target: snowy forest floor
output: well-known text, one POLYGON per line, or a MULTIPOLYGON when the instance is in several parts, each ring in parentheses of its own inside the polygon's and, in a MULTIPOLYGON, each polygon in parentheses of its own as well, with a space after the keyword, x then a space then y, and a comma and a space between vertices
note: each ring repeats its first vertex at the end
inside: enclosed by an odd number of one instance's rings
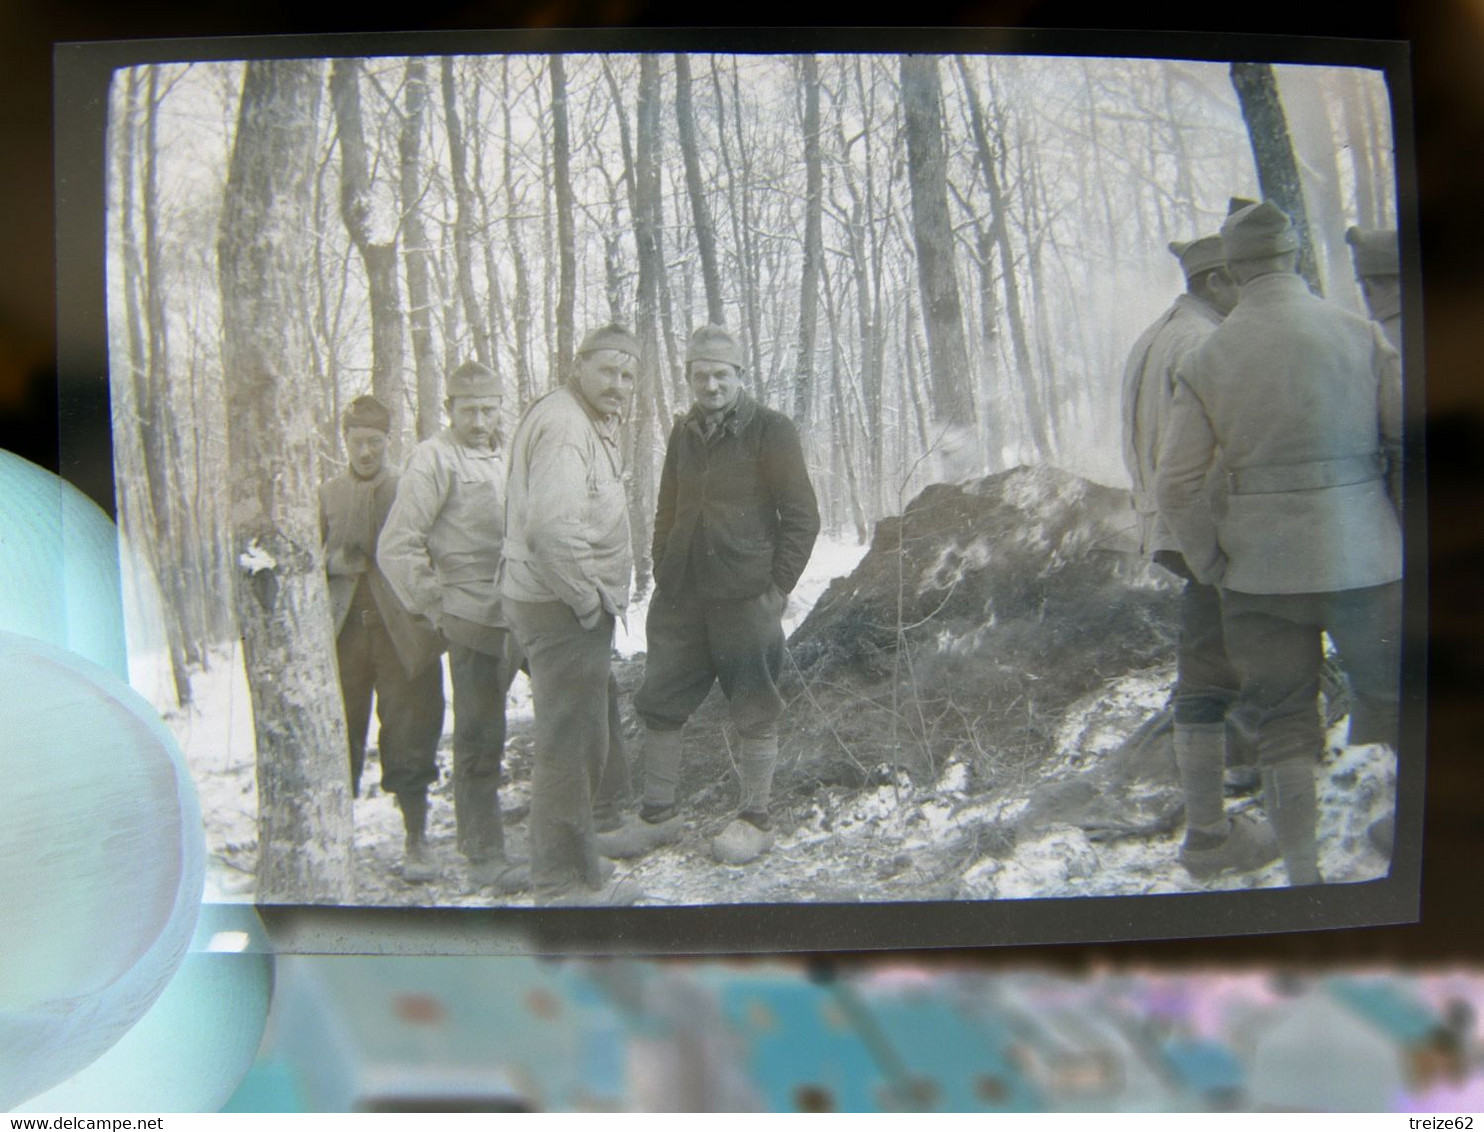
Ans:
MULTIPOLYGON (((681 787, 686 830, 679 842, 617 867, 639 884, 649 905, 1010 899, 1073 896, 1135 895, 1280 886, 1286 882, 1281 862, 1249 875, 1194 882, 1176 862, 1183 829, 1165 707, 1174 673, 1172 661, 1112 676, 1051 720, 1037 721, 1053 738, 1037 759, 1000 758, 989 776, 972 742, 925 764, 902 757, 902 738, 866 719, 858 698, 795 669, 775 796, 776 845, 766 857, 745 868, 714 863, 708 842, 731 819, 737 799, 724 701, 716 690, 687 728, 681 787)), ((207 900, 251 900, 256 853, 256 797, 250 705, 239 659, 223 657, 213 670, 196 676, 192 709, 168 718, 182 744, 200 792, 208 839, 207 900)), ((395 800, 376 789, 379 765, 369 756, 362 797, 354 803, 356 904, 390 906, 528 905, 530 895, 502 898, 469 886, 454 844, 448 720, 439 758, 445 776, 432 792, 430 839, 440 876, 430 884, 408 884, 401 879, 402 826, 395 800)), ((1356 882, 1385 877, 1389 864, 1366 834, 1394 806, 1395 758, 1387 747, 1344 747, 1345 720, 1333 724, 1320 776, 1321 867, 1330 882, 1356 882)), ((509 849, 525 856, 534 722, 528 684, 520 675, 511 693, 503 804, 509 849)), ((800 624, 834 578, 851 574, 867 549, 823 538, 788 609, 787 630, 800 624)), ((631 763, 640 755, 640 728, 630 705, 643 673, 643 608, 636 608, 618 637, 616 666, 631 763)), ((1232 812, 1258 806, 1256 797, 1228 799, 1232 812)))

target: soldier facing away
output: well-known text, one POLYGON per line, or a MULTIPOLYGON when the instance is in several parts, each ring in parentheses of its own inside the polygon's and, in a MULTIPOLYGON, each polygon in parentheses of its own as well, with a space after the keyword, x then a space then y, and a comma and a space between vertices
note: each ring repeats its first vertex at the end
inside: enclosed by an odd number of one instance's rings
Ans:
POLYGON ((1195 879, 1206 879, 1228 869, 1249 871, 1273 861, 1279 853, 1270 826, 1246 817, 1229 818, 1224 807, 1224 774, 1227 761, 1227 716, 1241 685, 1225 651, 1218 590, 1195 580, 1165 522, 1159 517, 1154 495, 1158 453, 1167 425, 1177 369, 1207 338, 1236 305, 1239 290, 1228 274, 1220 237, 1215 235, 1169 245, 1187 278, 1187 290, 1135 343, 1126 366, 1123 389, 1124 458, 1133 484, 1135 506, 1140 522, 1141 551, 1183 580, 1176 659, 1177 676, 1173 693, 1173 742, 1185 803, 1187 829, 1179 861, 1195 879))
POLYGON ((372 396, 353 400, 342 418, 349 468, 321 485, 318 494, 343 703, 349 739, 352 793, 359 797, 373 693, 376 701, 382 789, 398 797, 408 838, 404 874, 407 880, 432 879, 424 844, 427 787, 437 779, 436 751, 443 724, 442 642, 430 624, 405 609, 375 561, 376 544, 396 494, 398 477, 385 466, 390 418, 386 407, 372 396))
POLYGON ((607 853, 631 857, 678 835, 680 822, 676 799, 684 724, 719 681, 738 732, 739 814, 712 843, 718 861, 743 865, 770 849, 774 838, 769 810, 772 780, 778 756, 778 720, 784 704, 776 686, 784 655, 783 613, 813 549, 821 521, 797 431, 789 417, 758 404, 742 387, 742 351, 728 332, 718 326, 696 329, 686 349, 686 376, 695 402, 670 433, 659 489, 653 539, 656 590, 648 611, 646 676, 634 703, 645 724, 644 797, 638 820, 603 840, 607 853))
POLYGON ((579 346, 570 379, 529 406, 515 432, 510 453, 509 506, 501 590, 509 620, 528 659, 535 711, 535 746, 530 821, 535 902, 542 905, 630 904, 641 895, 629 881, 613 881, 596 851, 594 809, 611 810, 628 794, 628 770, 622 744, 611 658, 614 628, 628 607, 632 560, 619 425, 635 385, 640 347, 628 330, 613 324, 588 333, 579 346))
POLYGON ((1402 401, 1399 360, 1377 325, 1313 295, 1296 271, 1299 240, 1286 214, 1265 201, 1230 215, 1221 230, 1228 268, 1242 289, 1238 306, 1180 369, 1156 479, 1157 504, 1198 581, 1220 587, 1226 649, 1243 682, 1243 696, 1257 712, 1265 807, 1276 832, 1291 885, 1323 883, 1318 860, 1315 768, 1325 739, 1317 704, 1324 632, 1328 633, 1353 684, 1350 743, 1396 743, 1400 682, 1400 588, 1402 548, 1399 520, 1402 401), (1205 487, 1213 473, 1224 476, 1228 489, 1224 511, 1217 512, 1205 487))
POLYGON ((447 377, 445 406, 450 427, 418 445, 408 463, 379 543, 378 561, 402 601, 437 627, 447 642, 453 689, 454 735, 453 787, 458 849, 467 858, 469 883, 475 887, 493 885, 501 892, 515 892, 529 886, 528 871, 506 854, 498 793, 506 734, 506 696, 518 662, 496 588, 503 538, 506 477, 498 427, 501 393, 498 375, 478 362, 466 362, 447 377))
POLYGON ((1390 345, 1400 353, 1402 349, 1402 326, 1399 254, 1396 229, 1367 229, 1351 226, 1345 235, 1350 246, 1356 277, 1360 285, 1371 317, 1380 324, 1390 345))

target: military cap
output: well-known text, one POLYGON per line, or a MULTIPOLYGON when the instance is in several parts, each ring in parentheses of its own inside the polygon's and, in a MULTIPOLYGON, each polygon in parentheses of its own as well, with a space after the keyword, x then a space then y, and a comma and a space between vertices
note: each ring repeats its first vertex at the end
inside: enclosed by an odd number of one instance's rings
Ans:
POLYGON ((1350 246, 1357 278, 1399 275, 1400 271, 1396 229, 1368 229, 1352 226, 1346 231, 1346 239, 1350 246))
POLYGON ((490 368, 476 361, 468 361, 458 366, 446 379, 446 396, 450 399, 461 397, 500 397, 502 392, 499 378, 490 368))
POLYGON ((1270 201, 1264 201, 1243 208, 1229 215, 1222 226, 1221 235, 1228 263, 1269 257, 1297 250, 1299 245, 1297 233, 1287 215, 1270 201))
POLYGON ((617 323, 611 323, 605 326, 592 330, 583 338, 576 351, 578 357, 600 350, 609 349, 621 352, 639 358, 641 351, 638 341, 628 329, 617 323))
POLYGON ((1258 203, 1258 201, 1248 198, 1234 196, 1229 198, 1227 214, 1229 216, 1258 203))
POLYGON ((390 429, 390 413, 386 406, 373 396, 365 395, 353 400, 343 414, 342 423, 345 430, 353 428, 367 428, 389 433, 390 429))
POLYGON ((694 331, 687 345, 685 360, 686 366, 695 361, 727 362, 739 369, 743 368, 743 359, 740 347, 730 333, 722 327, 714 325, 705 325, 694 331))
POLYGON ((1226 260, 1220 235, 1213 235, 1186 242, 1174 241, 1168 245, 1169 251, 1179 259, 1183 271, 1187 279, 1192 279, 1205 272, 1225 266, 1226 260))

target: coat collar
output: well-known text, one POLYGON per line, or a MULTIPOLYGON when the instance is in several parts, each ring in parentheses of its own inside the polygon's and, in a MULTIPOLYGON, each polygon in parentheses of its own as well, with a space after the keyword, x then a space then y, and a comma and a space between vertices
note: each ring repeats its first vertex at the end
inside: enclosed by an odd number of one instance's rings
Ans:
POLYGON ((1292 272, 1274 272, 1259 276, 1242 285, 1240 303, 1246 303, 1250 300, 1263 300, 1269 297, 1282 298, 1297 296, 1315 297, 1302 276, 1292 272))
POLYGON ((1221 312, 1207 301, 1186 291, 1178 296, 1175 302, 1174 307, 1194 314, 1213 324, 1219 324, 1223 319, 1221 312))
MULTIPOLYGON (((757 411, 757 403, 747 391, 742 389, 735 404, 723 414, 720 431, 736 436, 749 425, 757 411)), ((693 405, 685 416, 686 427, 696 435, 704 437, 704 413, 699 405, 693 405)))

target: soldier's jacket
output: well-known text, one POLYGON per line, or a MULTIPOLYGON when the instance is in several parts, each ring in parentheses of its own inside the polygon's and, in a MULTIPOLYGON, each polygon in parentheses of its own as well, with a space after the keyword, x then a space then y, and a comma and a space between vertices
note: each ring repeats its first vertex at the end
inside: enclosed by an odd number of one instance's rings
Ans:
POLYGON ((1202 344, 1221 320, 1221 314, 1206 301, 1187 293, 1178 297, 1173 305, 1141 335, 1131 350, 1122 382, 1123 458, 1131 479, 1133 505, 1138 516, 1141 552, 1151 556, 1155 551, 1180 549, 1157 511, 1154 489, 1159 447, 1166 428, 1178 365, 1202 344))
POLYGON ((437 658, 442 650, 441 640, 430 623, 407 612, 374 560, 377 541, 397 493, 398 476, 384 469, 370 481, 362 481, 346 471, 323 483, 318 490, 321 531, 324 544, 333 621, 337 637, 344 627, 358 586, 364 581, 405 671, 412 677, 437 658))
POLYGON ((1403 568, 1399 515, 1402 426, 1401 363, 1376 324, 1314 296, 1297 274, 1269 274, 1244 284, 1239 305, 1180 369, 1155 484, 1159 508, 1198 580, 1247 593, 1315 593, 1369 587, 1399 579, 1403 568), (1230 490, 1223 515, 1215 512, 1204 484, 1213 466, 1230 490))
POLYGON ((570 382, 543 396, 527 409, 511 443, 508 506, 502 592, 516 602, 565 602, 580 620, 596 619, 599 607, 620 618, 627 608, 632 570, 632 553, 617 418, 598 415, 570 382))
POLYGON ((789 418, 758 403, 744 391, 711 440, 705 439, 700 414, 694 410, 678 419, 670 435, 660 483, 652 549, 657 589, 676 595, 684 587, 712 599, 731 600, 755 597, 775 584, 782 593, 791 593, 806 566, 820 527, 816 497, 808 476, 797 430, 789 418))
POLYGON ((377 560, 396 594, 408 607, 441 628, 450 640, 485 651, 500 648, 500 637, 489 631, 506 627, 497 587, 504 523, 505 468, 502 453, 494 449, 475 449, 459 443, 450 428, 417 445, 402 474, 396 497, 379 542, 377 560))

